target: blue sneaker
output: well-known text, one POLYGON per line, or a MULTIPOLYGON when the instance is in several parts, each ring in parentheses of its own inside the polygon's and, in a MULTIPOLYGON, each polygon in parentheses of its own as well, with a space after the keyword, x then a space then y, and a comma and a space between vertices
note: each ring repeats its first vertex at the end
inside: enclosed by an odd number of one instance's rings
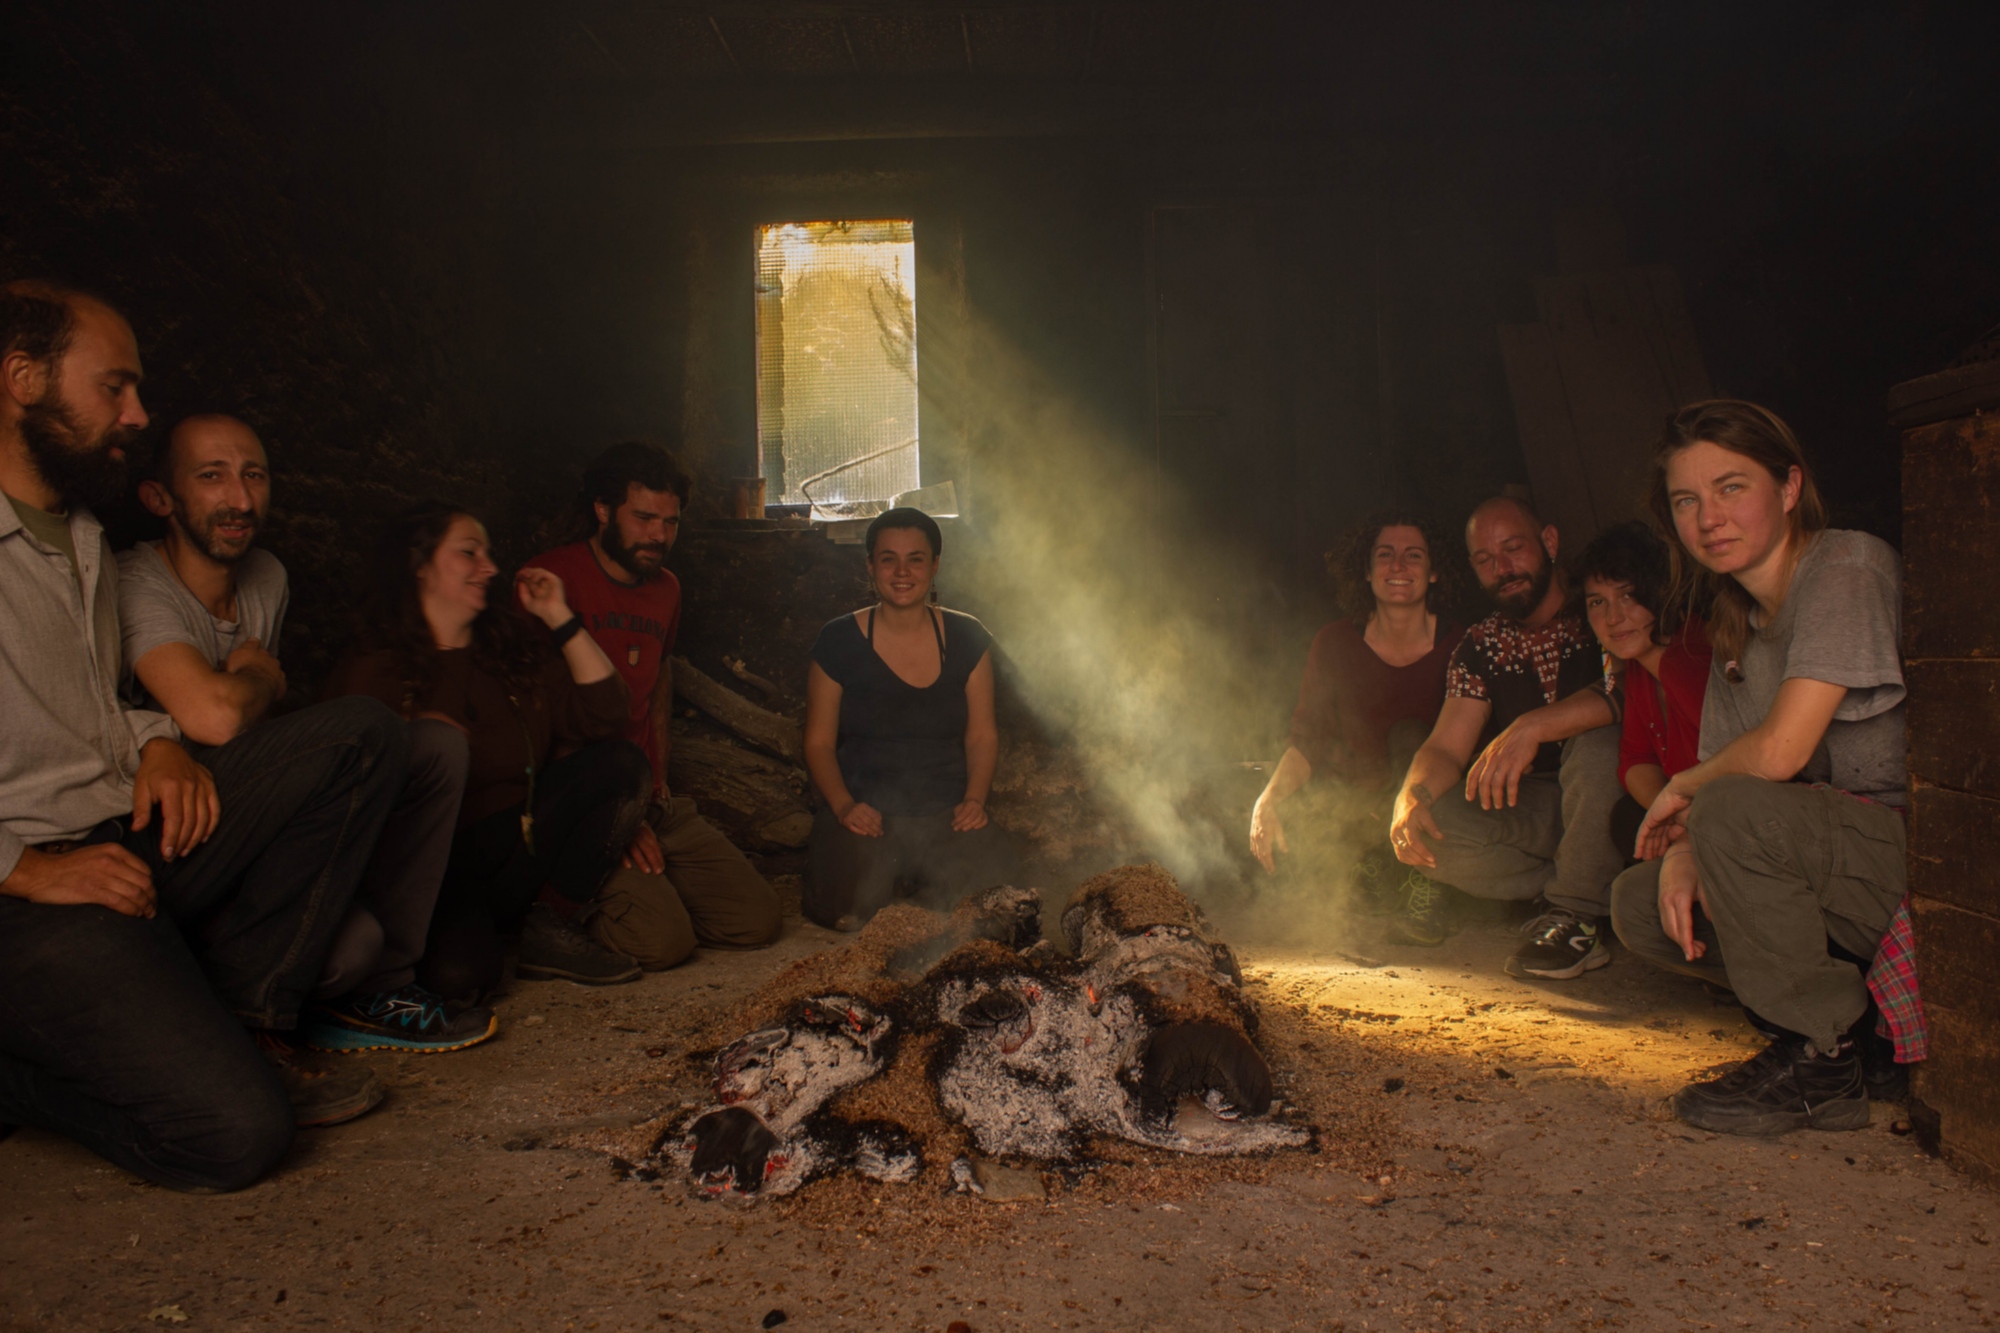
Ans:
POLYGON ((356 993, 313 1007, 302 1026, 303 1043, 318 1050, 340 1052, 385 1049, 433 1053, 463 1049, 489 1039, 497 1029, 497 1019, 490 1009, 475 1006, 450 1015, 442 997, 419 985, 411 984, 389 992, 370 994, 356 993))

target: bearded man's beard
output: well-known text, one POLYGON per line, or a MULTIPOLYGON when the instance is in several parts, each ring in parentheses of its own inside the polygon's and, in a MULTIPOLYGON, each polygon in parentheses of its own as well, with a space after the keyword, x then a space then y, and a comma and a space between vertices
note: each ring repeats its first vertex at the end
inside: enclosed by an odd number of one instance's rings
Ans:
POLYGON ((607 555, 627 571, 643 582, 656 579, 663 568, 666 549, 664 544, 647 543, 635 545, 626 545, 615 521, 604 525, 600 541, 607 555))
POLYGON ((198 524, 188 522, 185 507, 175 498, 173 505, 175 522, 191 543, 209 559, 221 564, 232 564, 242 559, 254 544, 261 525, 254 511, 219 508, 212 511, 198 524), (222 523, 231 521, 247 524, 248 534, 240 539, 226 539, 218 536, 217 529, 222 523))
POLYGON ((1543 600, 1552 584, 1554 573, 1553 562, 1545 559, 1535 573, 1529 576, 1529 586, 1525 591, 1503 594, 1496 589, 1489 591, 1489 596, 1498 610, 1514 620, 1525 620, 1543 600))
POLYGON ((96 509, 117 502, 125 493, 128 465, 125 453, 137 438, 137 430, 114 426, 92 444, 81 443, 86 431, 75 415, 56 398, 53 385, 49 392, 23 412, 19 427, 31 461, 43 480, 57 493, 66 508, 78 505, 96 509))

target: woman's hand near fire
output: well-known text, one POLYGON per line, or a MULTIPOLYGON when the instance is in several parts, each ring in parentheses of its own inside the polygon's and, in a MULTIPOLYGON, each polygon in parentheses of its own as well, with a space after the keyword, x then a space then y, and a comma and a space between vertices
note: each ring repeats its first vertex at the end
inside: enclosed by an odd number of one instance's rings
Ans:
POLYGON ((1291 850, 1277 812, 1277 807, 1312 776, 1312 764, 1296 746, 1288 745, 1253 808, 1250 832, 1250 849, 1253 856, 1267 872, 1275 873, 1275 852, 1283 852, 1289 855, 1291 850))
POLYGON ((863 802, 850 800, 845 808, 837 811, 836 816, 841 824, 851 832, 864 837, 880 837, 883 832, 882 816, 878 810, 863 802))
POLYGON ((1411 783, 1398 794, 1390 832, 1392 848, 1398 860, 1405 864, 1426 869, 1436 869, 1436 855, 1425 838, 1442 841, 1443 834, 1430 809, 1434 798, 1423 783, 1411 783))

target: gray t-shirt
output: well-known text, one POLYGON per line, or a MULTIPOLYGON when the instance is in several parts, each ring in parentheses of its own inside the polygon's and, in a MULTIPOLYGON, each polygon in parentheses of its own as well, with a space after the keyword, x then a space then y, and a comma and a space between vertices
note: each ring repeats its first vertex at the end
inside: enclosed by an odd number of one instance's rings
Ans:
POLYGON ((133 675, 138 661, 155 648, 171 643, 188 643, 216 670, 222 669, 230 652, 253 637, 275 656, 288 600, 288 577, 280 560, 261 548, 252 548, 236 566, 236 622, 216 619, 175 574, 157 543, 142 542, 118 556, 118 593, 126 687, 133 700, 143 702, 144 692, 133 675))
POLYGON ((1892 548, 1876 537, 1858 531, 1825 530, 1800 559, 1785 602, 1770 625, 1754 629, 1740 659, 1741 683, 1729 682, 1720 652, 1713 662, 1703 710, 1698 756, 1704 761, 1765 720, 1785 679, 1804 678, 1848 687, 1821 742, 1796 780, 1822 783, 1893 806, 1907 805, 1905 690, 1900 657, 1900 560, 1892 548))

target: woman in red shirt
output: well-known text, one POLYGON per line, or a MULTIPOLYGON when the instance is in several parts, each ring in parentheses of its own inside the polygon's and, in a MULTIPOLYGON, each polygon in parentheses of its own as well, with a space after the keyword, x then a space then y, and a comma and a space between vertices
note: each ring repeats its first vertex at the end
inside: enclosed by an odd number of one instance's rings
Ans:
MULTIPOLYGON (((1441 572, 1432 555, 1443 546, 1430 520, 1404 513, 1376 514, 1352 533, 1329 561, 1350 617, 1324 626, 1313 640, 1285 751, 1252 812, 1250 851, 1267 871, 1276 871, 1276 853, 1291 851, 1277 809, 1314 774, 1332 777, 1355 791, 1365 804, 1392 794, 1410 760, 1435 722, 1443 697, 1445 670, 1464 628, 1438 613, 1441 572)), ((1413 868, 1402 886, 1405 911, 1397 930, 1410 943, 1435 944, 1445 938, 1438 888, 1413 868)), ((1387 844, 1365 851, 1356 870, 1366 879, 1394 861, 1381 854, 1387 844)), ((1386 823, 1386 810, 1373 824, 1378 838, 1386 823)))
POLYGON ((1690 616, 1676 629, 1660 614, 1670 586, 1669 554, 1664 543, 1643 523, 1632 521, 1611 527, 1592 541, 1575 562, 1573 585, 1581 589, 1586 616, 1603 649, 1624 663, 1624 707, 1618 776, 1627 794, 1612 811, 1613 840, 1630 856, 1642 816, 1671 776, 1697 764, 1702 707, 1713 655, 1701 619, 1690 616))

